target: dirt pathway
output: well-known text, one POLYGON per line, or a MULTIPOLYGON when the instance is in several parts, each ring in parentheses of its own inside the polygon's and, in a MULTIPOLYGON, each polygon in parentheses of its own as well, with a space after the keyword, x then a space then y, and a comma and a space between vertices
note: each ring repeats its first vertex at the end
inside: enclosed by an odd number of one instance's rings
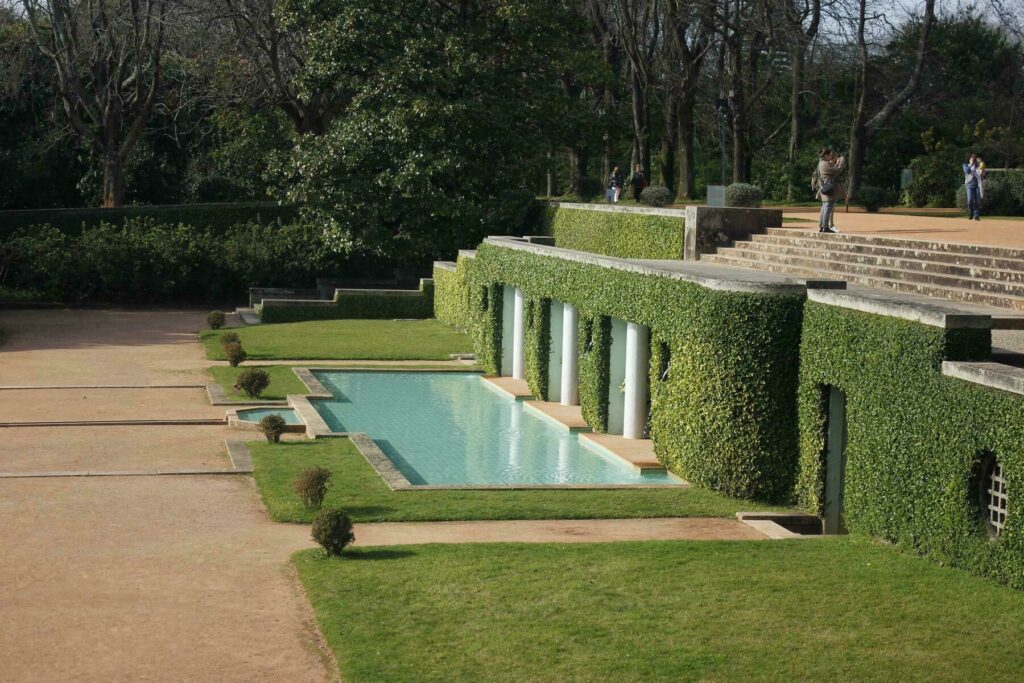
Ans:
MULTIPOLYGON (((0 480, 0 618, 0 658, 3 680, 115 680, 319 681, 333 678, 334 666, 324 653, 307 603, 287 559, 310 541, 269 522, 249 476, 229 476, 87 477, 0 480)), ((92 311, 0 311, 0 326, 10 333, 0 350, 0 385, 148 384, 203 384, 206 363, 194 334, 205 316, 189 312, 92 311)), ((0 471, 90 470, 113 471, 170 468, 223 470, 226 426, 82 427, 3 428, 0 438, 0 471)), ((210 408, 199 389, 0 390, 0 422, 143 417, 203 418, 223 415, 223 409, 210 408)))

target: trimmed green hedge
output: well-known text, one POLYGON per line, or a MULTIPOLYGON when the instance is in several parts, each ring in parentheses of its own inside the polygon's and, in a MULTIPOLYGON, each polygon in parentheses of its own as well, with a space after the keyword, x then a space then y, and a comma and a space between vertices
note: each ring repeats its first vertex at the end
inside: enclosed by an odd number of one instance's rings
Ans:
POLYGON ((467 284, 467 272, 472 267, 473 257, 459 256, 457 262, 455 271, 434 267, 433 272, 435 294, 433 302, 434 306, 434 317, 462 331, 468 331, 472 323, 470 316, 469 290, 467 284))
POLYGON ((6 238, 21 228, 45 224, 49 224, 65 234, 73 236, 81 233, 84 227, 91 228, 103 223, 120 226, 130 219, 151 218, 166 224, 185 224, 219 234, 238 224, 253 222, 272 223, 277 221, 288 222, 298 218, 298 209, 293 206, 283 206, 273 202, 247 202, 243 203, 220 203, 177 205, 130 206, 110 209, 98 208, 52 209, 0 211, 0 238, 6 238))
POLYGON ((262 323, 286 323, 316 320, 355 319, 394 319, 398 318, 425 319, 433 317, 434 299, 434 285, 430 279, 421 280, 419 292, 414 294, 394 294, 389 291, 369 290, 365 293, 346 293, 337 295, 333 306, 261 306, 260 317, 262 323))
POLYGON ((676 217, 625 212, 600 211, 582 208, 547 206, 540 233, 554 237, 556 246, 571 249, 624 258, 662 259, 682 259, 684 251, 684 219, 676 217))
POLYGON ((533 332, 527 332, 527 376, 533 391, 546 399, 546 367, 539 367, 537 359, 548 358, 549 335, 537 327, 536 317, 552 299, 573 304, 581 311, 580 403, 586 420, 599 431, 607 428, 610 316, 650 326, 653 346, 666 345, 671 354, 669 377, 663 382, 660 356, 652 358, 652 437, 658 458, 674 471, 695 484, 738 497, 780 501, 791 498, 797 458, 796 399, 799 337, 803 304, 801 297, 715 291, 693 283, 632 273, 486 244, 478 248, 470 295, 477 323, 473 328, 478 361, 489 373, 501 373, 501 284, 521 287, 534 316, 533 332))
POLYGON ((945 563, 999 579, 1018 588, 1024 588, 1024 402, 1021 397, 941 375, 942 360, 976 360, 988 357, 991 337, 987 330, 945 330, 917 323, 807 302, 805 309, 799 399, 801 464, 797 491, 801 505, 820 514, 824 506, 825 386, 835 386, 847 395, 847 431, 845 491, 845 523, 851 531, 870 534, 945 563), (981 452, 993 452, 1003 467, 1009 492, 1007 525, 998 539, 991 539, 984 527, 978 471, 981 452))

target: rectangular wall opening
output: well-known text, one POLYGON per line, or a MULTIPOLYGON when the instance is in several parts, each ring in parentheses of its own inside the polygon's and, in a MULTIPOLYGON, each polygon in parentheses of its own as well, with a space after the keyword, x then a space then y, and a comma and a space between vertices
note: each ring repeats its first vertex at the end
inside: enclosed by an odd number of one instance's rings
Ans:
POLYGON ((846 408, 847 400, 844 392, 833 386, 824 386, 823 391, 826 404, 825 447, 825 498, 823 528, 825 534, 846 534, 844 515, 844 498, 846 465, 847 425, 846 408))

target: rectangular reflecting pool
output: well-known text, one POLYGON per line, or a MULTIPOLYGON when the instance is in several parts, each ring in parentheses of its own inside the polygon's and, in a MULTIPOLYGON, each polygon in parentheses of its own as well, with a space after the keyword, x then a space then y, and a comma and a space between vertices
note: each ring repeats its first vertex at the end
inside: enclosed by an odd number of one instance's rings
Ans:
POLYGON ((570 433, 523 409, 522 403, 502 396, 487 388, 477 374, 442 372, 365 372, 319 371, 314 374, 334 398, 330 400, 315 400, 311 402, 332 431, 367 433, 412 485, 629 484, 633 485, 678 484, 681 480, 662 471, 643 473, 616 457, 581 446, 576 434, 570 433))

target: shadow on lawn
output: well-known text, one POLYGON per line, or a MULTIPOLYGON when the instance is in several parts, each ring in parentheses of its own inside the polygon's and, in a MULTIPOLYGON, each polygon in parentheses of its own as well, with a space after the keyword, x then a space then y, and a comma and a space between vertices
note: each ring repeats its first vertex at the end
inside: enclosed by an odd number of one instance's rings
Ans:
POLYGON ((416 553, 408 550, 376 549, 362 549, 356 548, 354 551, 344 553, 345 560, 389 560, 402 559, 416 556, 416 553))

